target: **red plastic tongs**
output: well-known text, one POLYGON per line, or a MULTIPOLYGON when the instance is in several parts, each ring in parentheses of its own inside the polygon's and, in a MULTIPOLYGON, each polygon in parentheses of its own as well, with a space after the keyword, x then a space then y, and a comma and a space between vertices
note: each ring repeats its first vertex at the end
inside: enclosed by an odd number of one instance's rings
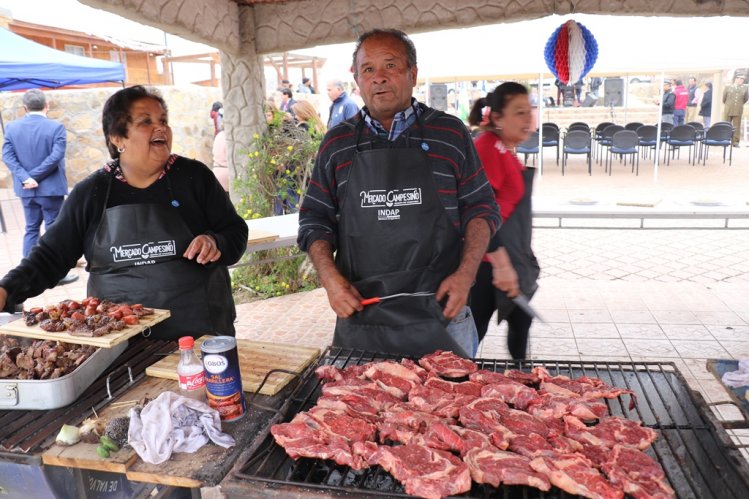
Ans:
POLYGON ((434 295, 434 292, 417 292, 413 293, 401 293, 380 297, 365 298, 359 302, 364 306, 378 303, 382 301, 394 298, 401 297, 410 297, 427 296, 434 295))

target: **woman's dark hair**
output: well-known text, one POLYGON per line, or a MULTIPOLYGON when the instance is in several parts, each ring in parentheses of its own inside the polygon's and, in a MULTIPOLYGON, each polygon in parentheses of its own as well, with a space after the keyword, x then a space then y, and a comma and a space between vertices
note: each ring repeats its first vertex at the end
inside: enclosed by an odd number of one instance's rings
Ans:
POLYGON ((468 116, 468 121, 470 125, 477 126, 481 124, 483 116, 483 108, 490 107, 491 111, 502 114, 505 108, 512 97, 519 95, 528 95, 528 89, 524 86, 516 82, 505 82, 498 86, 484 98, 478 99, 474 104, 468 116))
POLYGON ((120 155, 116 147, 110 140, 110 136, 127 138, 127 131, 128 123, 132 123, 132 118, 130 115, 130 110, 134 102, 146 98, 150 98, 158 101, 167 114, 168 110, 166 103, 158 90, 137 85, 118 91, 108 98, 104 105, 102 113, 102 123, 106 144, 112 159, 117 159, 120 155))
POLYGON ((369 38, 376 37, 390 37, 399 41, 403 46, 409 70, 417 65, 417 57, 415 45, 408 35, 402 31, 395 29, 374 29, 364 33, 358 37, 353 54, 352 65, 354 76, 358 76, 357 61, 357 56, 362 44, 369 38))

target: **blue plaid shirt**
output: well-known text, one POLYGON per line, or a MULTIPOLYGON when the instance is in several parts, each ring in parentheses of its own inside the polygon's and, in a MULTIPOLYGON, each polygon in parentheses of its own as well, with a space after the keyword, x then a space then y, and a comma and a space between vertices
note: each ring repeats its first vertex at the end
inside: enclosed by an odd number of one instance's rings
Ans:
POLYGON ((371 117, 367 107, 362 108, 361 111, 365 123, 373 133, 377 134, 380 138, 386 138, 390 141, 396 140, 398 136, 414 124, 422 109, 417 104, 416 99, 412 97, 410 106, 404 110, 395 114, 390 131, 386 130, 380 122, 371 117))

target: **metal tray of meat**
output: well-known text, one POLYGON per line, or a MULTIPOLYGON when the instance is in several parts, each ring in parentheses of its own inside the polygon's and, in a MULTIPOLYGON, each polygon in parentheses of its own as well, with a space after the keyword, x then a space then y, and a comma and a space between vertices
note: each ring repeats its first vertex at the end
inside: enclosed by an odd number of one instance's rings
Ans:
POLYGON ((43 410, 60 408, 74 402, 114 361, 127 347, 129 341, 123 341, 110 348, 99 348, 87 359, 73 371, 56 379, 34 380, 8 379, 0 379, 0 410, 43 410))

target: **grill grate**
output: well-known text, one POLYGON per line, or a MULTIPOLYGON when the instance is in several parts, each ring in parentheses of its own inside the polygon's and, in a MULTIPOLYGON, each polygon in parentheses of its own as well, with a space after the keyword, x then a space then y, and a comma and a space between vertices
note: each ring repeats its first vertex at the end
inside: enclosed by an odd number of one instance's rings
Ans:
MULTIPOLYGON (((671 485, 679 498, 744 498, 749 485, 749 466, 723 431, 700 395, 690 390, 673 363, 630 362, 513 361, 476 359, 479 368, 500 372, 506 369, 519 369, 527 371, 536 366, 544 366, 553 375, 598 377, 612 386, 625 387, 637 394, 637 406, 629 410, 629 400, 606 400, 611 415, 634 420, 658 431, 660 436, 647 452, 661 464, 671 485)), ((274 442, 268 427, 258 438, 263 439, 251 456, 235 475, 238 480, 265 483, 274 487, 323 489, 351 495, 408 497, 399 482, 378 466, 359 471, 324 460, 304 458, 294 461, 274 442)), ((341 368, 376 360, 399 359, 399 356, 330 347, 315 365, 310 367, 282 410, 286 416, 282 421, 290 421, 296 413, 313 407, 319 395, 321 384, 314 374, 314 369, 320 365, 332 364, 341 368)), ((498 494, 507 497, 569 497, 556 487, 546 494, 530 487, 502 486, 498 494)), ((466 497, 498 497, 497 488, 475 484, 466 497)))
POLYGON ((0 455, 18 458, 18 454, 39 452, 54 440, 62 424, 78 424, 91 414, 91 408, 98 410, 114 400, 122 392, 130 387, 130 372, 135 382, 145 375, 145 368, 153 363, 153 356, 170 352, 175 348, 174 342, 162 341, 151 341, 138 336, 104 373, 90 386, 86 389, 78 400, 68 406, 53 410, 42 410, 24 411, 10 410, 0 411, 0 455), (109 388, 113 398, 109 398, 106 379, 109 374, 109 388))

